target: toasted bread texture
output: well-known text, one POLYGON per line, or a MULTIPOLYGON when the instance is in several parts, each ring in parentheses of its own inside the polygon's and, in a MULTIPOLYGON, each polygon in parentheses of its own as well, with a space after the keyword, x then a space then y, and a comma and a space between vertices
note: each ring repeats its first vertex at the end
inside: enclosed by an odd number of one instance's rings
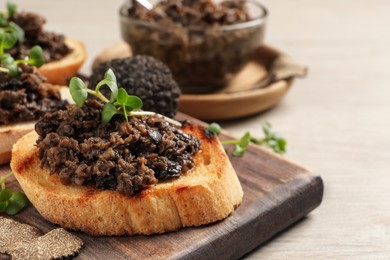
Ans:
POLYGON ((190 126, 184 129, 187 133, 191 133, 202 141, 201 150, 194 156, 195 167, 190 171, 177 179, 158 183, 145 189, 133 196, 124 195, 112 190, 101 190, 88 186, 62 185, 57 174, 50 175, 49 170, 40 168, 39 150, 34 145, 38 135, 34 132, 28 133, 15 144, 12 153, 11 167, 16 177, 27 196, 42 216, 51 222, 60 225, 64 228, 83 231, 93 236, 112 235, 125 235, 162 233, 177 230, 184 227, 197 226, 217 221, 228 217, 242 201, 243 192, 236 174, 224 150, 217 137, 207 135, 203 128, 195 126, 190 126))
MULTIPOLYGON (((29 121, 27 122, 22 122, 16 123, 9 125, 4 125, 0 126, 0 165, 4 164, 9 162, 11 158, 11 153, 12 147, 18 139, 29 132, 31 132, 34 128, 36 121, 29 121)), ((61 98, 64 99, 71 100, 70 92, 68 87, 57 86, 61 93, 61 98)))
POLYGON ((73 51, 60 60, 47 63, 38 69, 38 72, 42 75, 46 77, 46 82, 54 84, 63 85, 67 85, 68 80, 72 77, 76 75, 79 69, 86 59, 87 56, 85 47, 83 43, 77 40, 66 38, 65 42, 73 51))
POLYGON ((4 164, 9 162, 11 158, 11 152, 13 144, 21 137, 30 132, 34 129, 35 121, 28 121, 30 122, 25 122, 13 124, 12 125, 0 126, 0 165, 4 164))

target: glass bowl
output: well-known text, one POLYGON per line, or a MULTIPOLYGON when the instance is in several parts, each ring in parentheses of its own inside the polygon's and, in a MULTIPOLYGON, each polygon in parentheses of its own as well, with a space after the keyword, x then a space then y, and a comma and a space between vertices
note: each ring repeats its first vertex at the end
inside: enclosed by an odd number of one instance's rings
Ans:
POLYGON ((120 25, 122 37, 131 47, 133 54, 141 54, 153 56, 166 64, 171 70, 174 78, 185 93, 208 93, 223 88, 231 75, 238 71, 247 61, 253 50, 257 49, 263 42, 267 13, 266 8, 257 2, 249 0, 246 4, 251 20, 246 22, 231 25, 199 27, 179 27, 173 26, 165 27, 129 17, 128 10, 131 6, 130 0, 120 7, 120 25))

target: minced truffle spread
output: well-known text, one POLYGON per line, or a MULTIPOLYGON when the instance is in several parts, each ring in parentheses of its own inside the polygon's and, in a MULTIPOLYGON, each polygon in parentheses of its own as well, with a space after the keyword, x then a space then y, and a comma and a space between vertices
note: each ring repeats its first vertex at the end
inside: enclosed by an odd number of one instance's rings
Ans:
POLYGON ((217 4, 213 1, 209 0, 166 0, 158 2, 153 8, 152 10, 148 10, 133 0, 133 4, 128 11, 130 17, 136 18, 145 21, 158 24, 161 26, 181 26, 186 27, 190 26, 195 27, 200 27, 212 25, 230 25, 248 21, 251 20, 245 5, 246 0, 226 0, 217 4))
POLYGON ((260 18, 265 16, 265 11, 258 5, 246 0, 226 0, 217 2, 209 0, 165 0, 157 2, 150 11, 134 0, 121 9, 121 29, 124 40, 130 44, 133 54, 150 55, 164 62, 171 70, 174 78, 185 93, 199 94, 214 91, 225 86, 232 75, 241 69, 251 54, 262 42, 264 26, 260 18), (249 12, 249 8, 256 8, 253 12, 249 12))
POLYGON ((28 50, 34 46, 38 45, 42 47, 46 63, 49 62, 59 60, 71 52, 71 50, 65 43, 65 36, 51 32, 48 32, 43 29, 43 25, 45 24, 46 20, 42 17, 34 13, 23 12, 19 12, 14 14, 14 16, 10 17, 9 20, 12 21, 18 25, 23 29, 25 34, 24 41, 18 44, 8 51, 15 59, 21 59, 25 58, 28 54, 28 50))
POLYGON ((22 72, 16 77, 12 77, 6 73, 0 73, 0 126, 13 123, 37 119, 45 113, 55 111, 58 109, 64 109, 67 103, 66 101, 62 101, 58 89, 48 84, 44 84, 44 79, 37 73, 33 67, 29 66, 21 65, 22 72))
POLYGON ((194 167, 193 155, 200 149, 200 142, 193 136, 170 124, 162 117, 157 115, 151 116, 130 116, 127 123, 123 116, 116 116, 107 124, 103 124, 100 119, 103 105, 100 101, 89 99, 82 108, 75 105, 69 106, 67 110, 49 113, 42 117, 36 125, 36 130, 39 136, 37 143, 40 152, 41 166, 50 169, 51 173, 58 173, 62 184, 91 185, 100 189, 116 190, 121 193, 129 195, 135 194, 146 186, 155 184, 159 181, 176 178, 194 167))

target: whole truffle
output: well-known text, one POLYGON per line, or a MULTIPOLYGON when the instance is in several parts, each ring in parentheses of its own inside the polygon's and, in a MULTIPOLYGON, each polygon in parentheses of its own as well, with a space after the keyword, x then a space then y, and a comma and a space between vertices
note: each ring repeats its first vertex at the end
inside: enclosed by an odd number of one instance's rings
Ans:
MULTIPOLYGON (((120 59, 116 59, 102 63, 100 65, 93 69, 93 73, 90 78, 90 88, 94 88, 98 82, 102 80, 106 71, 110 68, 112 69, 116 76, 119 87, 125 88, 128 94, 137 96, 143 100, 143 110, 156 112, 169 117, 173 117, 177 111, 181 92, 176 82, 175 82, 169 69, 166 65, 150 56, 140 55, 135 55, 137 56, 120 59)), ((109 96, 108 88, 102 88, 101 90, 103 94, 109 96)))

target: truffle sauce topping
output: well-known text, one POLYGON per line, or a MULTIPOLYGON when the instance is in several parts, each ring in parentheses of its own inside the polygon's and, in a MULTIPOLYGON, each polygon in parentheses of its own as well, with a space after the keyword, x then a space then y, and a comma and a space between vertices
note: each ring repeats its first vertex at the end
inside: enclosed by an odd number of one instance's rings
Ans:
POLYGON ((250 17, 245 6, 246 0, 226 0, 222 1, 218 4, 210 0, 164 0, 157 3, 152 10, 148 10, 133 0, 133 3, 128 10, 129 16, 142 20, 164 26, 180 26, 184 27, 189 26, 227 25, 230 25, 249 21, 250 17))
POLYGON ((32 66, 21 65, 20 67, 22 71, 17 77, 12 77, 5 73, 0 73, 0 126, 13 123, 37 119, 45 113, 48 112, 52 112, 58 109, 65 109, 67 102, 62 100, 58 89, 49 84, 45 84, 43 79, 32 66))
POLYGON ((28 54, 28 50, 33 46, 38 45, 42 47, 44 54, 46 62, 56 61, 61 59, 72 51, 65 43, 65 36, 51 32, 48 32, 43 29, 43 25, 45 24, 46 20, 42 17, 38 15, 33 13, 23 12, 18 12, 8 19, 12 21, 21 27, 24 31, 25 35, 23 43, 18 43, 16 46, 9 50, 9 53, 16 59, 21 59, 25 58, 28 54))
POLYGON ((149 116, 132 116, 128 118, 128 122, 121 116, 116 116, 107 124, 103 124, 100 119, 103 104, 99 101, 91 99, 86 101, 85 105, 81 108, 75 105, 68 106, 67 110, 50 113, 43 116, 36 125, 36 130, 39 136, 37 143, 40 152, 41 166, 47 168, 53 173, 58 173, 62 184, 90 185, 100 189, 114 190, 127 195, 133 195, 147 186, 155 184, 159 181, 174 179, 185 173, 194 167, 193 155, 200 149, 200 142, 193 136, 170 124, 162 117, 157 115, 149 116))

